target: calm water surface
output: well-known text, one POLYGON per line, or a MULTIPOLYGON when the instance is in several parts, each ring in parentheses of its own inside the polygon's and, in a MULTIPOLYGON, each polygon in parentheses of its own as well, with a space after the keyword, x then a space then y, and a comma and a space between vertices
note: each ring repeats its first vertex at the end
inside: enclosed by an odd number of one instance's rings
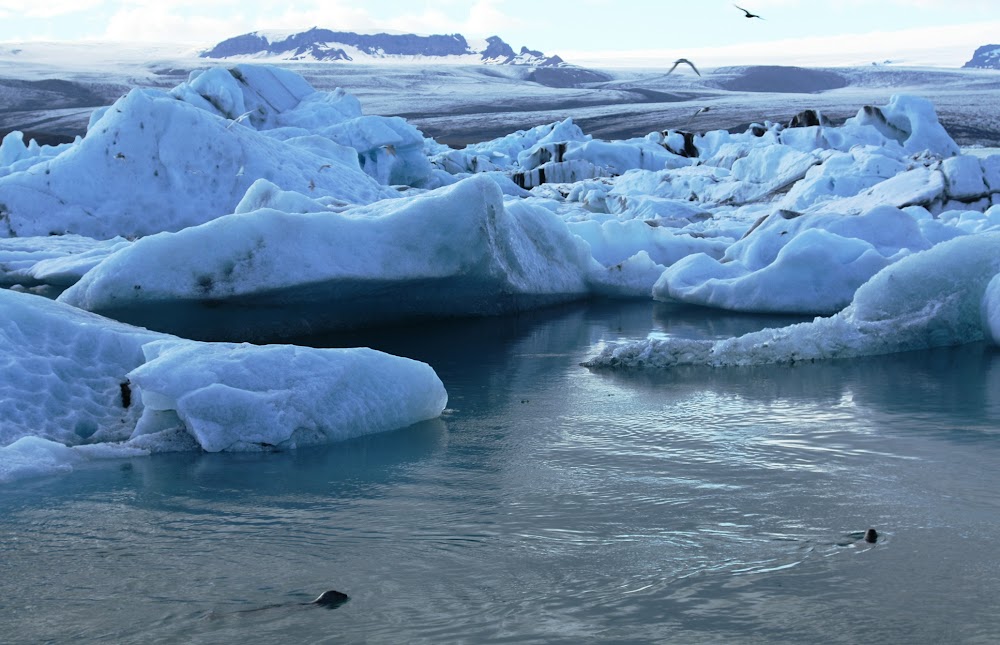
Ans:
POLYGON ((0 643, 804 643, 995 643, 1000 635, 1000 354, 981 345, 872 359, 753 369, 686 369, 656 376, 592 373, 578 365, 606 342, 657 335, 723 337, 791 320, 740 317, 651 303, 601 303, 520 316, 323 339, 327 345, 365 344, 432 363, 450 391, 449 410, 441 420, 314 450, 262 455, 174 454, 98 463, 63 476, 0 487, 0 643), (352 600, 334 611, 301 604, 329 587, 349 593, 352 600), (855 542, 852 534, 873 525, 883 536, 875 546, 855 542))

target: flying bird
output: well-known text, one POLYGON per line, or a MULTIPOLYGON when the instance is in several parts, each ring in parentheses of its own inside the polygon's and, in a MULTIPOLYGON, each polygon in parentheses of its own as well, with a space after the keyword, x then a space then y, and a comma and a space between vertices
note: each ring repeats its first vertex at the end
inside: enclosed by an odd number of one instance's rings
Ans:
POLYGON ((734 4, 733 6, 737 8, 745 13, 745 18, 757 18, 763 20, 761 16, 752 13, 746 9, 734 4))
POLYGON ((689 65, 694 71, 697 75, 702 76, 698 70, 692 62, 685 58, 681 58, 676 60, 671 68, 667 73, 668 76, 671 73, 676 69, 679 64, 683 63, 689 65))
POLYGON ((685 129, 689 125, 694 118, 701 114, 710 110, 710 107, 706 106, 698 109, 688 120, 684 125, 685 129))
POLYGON ((252 110, 244 113, 240 115, 231 121, 226 127, 227 130, 237 123, 242 121, 251 115, 253 111, 252 110))

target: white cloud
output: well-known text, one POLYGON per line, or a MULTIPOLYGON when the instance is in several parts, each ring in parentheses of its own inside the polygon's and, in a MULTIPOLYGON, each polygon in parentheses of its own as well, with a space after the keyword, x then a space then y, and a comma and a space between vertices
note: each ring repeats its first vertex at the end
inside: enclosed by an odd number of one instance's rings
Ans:
POLYGON ((104 4, 105 0, 46 0, 42 2, 26 2, 26 0, 0 0, 0 13, 6 20, 11 16, 15 18, 40 19, 48 19, 90 11, 104 4))
POLYGON ((210 44, 220 40, 219 33, 237 35, 249 30, 239 27, 248 23, 246 17, 237 12, 223 18, 197 17, 179 13, 175 10, 167 7, 147 5, 120 10, 111 17, 102 37, 106 40, 132 42, 168 42, 210 44))
POLYGON ((471 34, 476 33, 483 35, 501 34, 505 29, 521 27, 526 23, 525 19, 505 13, 500 7, 505 6, 499 2, 480 0, 471 6, 468 17, 460 30, 471 34))
POLYGON ((402 13, 388 19, 385 23, 394 30, 408 33, 429 34, 444 34, 459 33, 467 37, 484 37, 494 35, 502 35, 505 29, 515 28, 524 24, 524 20, 507 14, 502 8, 503 4, 494 0, 479 0, 469 5, 463 5, 459 11, 444 12, 436 8, 428 8, 418 13, 402 13))
POLYGON ((704 68, 729 65, 756 64, 772 64, 810 66, 834 66, 861 65, 889 59, 901 64, 958 67, 970 58, 977 45, 984 44, 1000 32, 1000 20, 972 24, 850 34, 841 34, 822 37, 794 38, 768 42, 742 43, 701 48, 671 49, 641 49, 606 51, 580 50, 563 52, 562 57, 572 63, 597 67, 663 67, 679 56, 688 57, 704 68))

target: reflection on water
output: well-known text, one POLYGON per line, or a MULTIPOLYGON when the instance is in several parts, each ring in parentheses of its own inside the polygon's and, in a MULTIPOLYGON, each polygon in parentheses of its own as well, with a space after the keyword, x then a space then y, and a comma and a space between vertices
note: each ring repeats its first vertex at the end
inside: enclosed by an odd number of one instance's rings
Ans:
POLYGON ((0 490, 0 528, 6 545, 0 564, 0 609, 5 637, 18 642, 465 642, 557 643, 638 642, 993 642, 1000 636, 997 512, 1000 355, 981 345, 862 360, 719 370, 689 367, 661 374, 594 374, 579 365, 604 343, 660 335, 719 338, 796 320, 720 315, 703 309, 648 303, 598 303, 516 316, 311 339, 314 344, 373 347, 430 362, 449 389, 449 411, 437 421, 318 449, 266 455, 167 455, 99 464, 66 477, 18 483, 0 490), (351 600, 332 612, 301 605, 329 587, 349 593, 351 600), (882 535, 874 546, 856 539, 870 525, 882 535))

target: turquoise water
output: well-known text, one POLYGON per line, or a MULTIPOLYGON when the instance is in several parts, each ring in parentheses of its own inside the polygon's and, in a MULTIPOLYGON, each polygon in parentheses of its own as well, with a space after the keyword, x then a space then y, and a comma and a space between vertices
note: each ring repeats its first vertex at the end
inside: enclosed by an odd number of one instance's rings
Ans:
POLYGON ((609 341, 659 335, 722 337, 792 320, 738 316, 652 303, 601 303, 518 316, 311 340, 323 344, 365 344, 432 363, 450 392, 449 409, 441 420, 323 448, 264 455, 175 454, 96 463, 67 475, 0 487, 0 643, 104 643, 803 643, 991 643, 1000 639, 1000 495, 1000 353, 981 345, 862 360, 734 370, 687 369, 660 375, 595 374, 578 365, 609 341), (334 611, 301 604, 331 587, 352 598, 334 611), (882 534, 874 547, 854 540, 870 525, 882 534))

